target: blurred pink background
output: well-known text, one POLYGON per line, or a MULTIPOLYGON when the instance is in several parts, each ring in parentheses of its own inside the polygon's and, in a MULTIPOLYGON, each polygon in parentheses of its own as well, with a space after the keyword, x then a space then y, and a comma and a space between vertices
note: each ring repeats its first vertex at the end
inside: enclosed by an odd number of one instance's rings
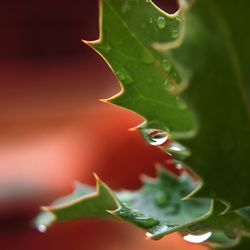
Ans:
MULTIPOLYGON (((203 248, 186 243, 176 234, 169 236, 158 242, 145 240, 142 231, 126 224, 91 220, 66 223, 54 226, 45 234, 41 234, 30 227, 30 221, 38 212, 40 206, 48 204, 60 195, 64 195, 72 191, 73 182, 77 180, 94 185, 93 172, 97 173, 107 184, 116 189, 123 188, 132 189, 140 187, 139 174, 144 173, 154 176, 154 164, 165 157, 160 151, 147 144, 138 132, 128 132, 129 128, 139 124, 142 120, 139 116, 119 108, 99 102, 98 99, 110 97, 121 89, 108 67, 99 56, 81 42, 82 38, 92 40, 98 38, 98 1, 19 1, 1 2, 0 15, 0 28, 1 32, 0 47, 0 246, 1 250, 54 249, 124 250, 144 249, 160 250, 201 249, 203 248)), ((172 11, 176 8, 174 1, 158 1, 162 6, 172 11)))

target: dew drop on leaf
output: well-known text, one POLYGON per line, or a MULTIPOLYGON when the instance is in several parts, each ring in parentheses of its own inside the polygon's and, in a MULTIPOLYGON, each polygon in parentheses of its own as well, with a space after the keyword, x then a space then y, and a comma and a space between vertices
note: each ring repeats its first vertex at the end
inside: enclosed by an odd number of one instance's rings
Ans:
POLYGON ((109 53, 111 49, 111 47, 107 44, 106 44, 102 46, 102 51, 105 53, 109 53))
POLYGON ((190 152, 188 149, 179 143, 177 142, 172 142, 167 145, 165 150, 170 153, 177 158, 185 159, 186 157, 190 156, 191 153, 190 152))
POLYGON ((170 72, 171 68, 171 63, 166 59, 165 58, 162 62, 162 66, 163 68, 166 72, 170 72))
POLYGON ((179 35, 179 31, 175 29, 171 31, 173 32, 171 33, 172 37, 173 38, 177 38, 179 35))
POLYGON ((123 68, 119 70, 116 72, 116 75, 121 82, 122 80, 122 83, 127 84, 131 84, 129 83, 133 82, 133 80, 129 73, 124 69, 123 68))
POLYGON ((176 97, 176 101, 178 106, 181 110, 187 109, 187 105, 184 100, 183 101, 180 97, 176 97))
POLYGON ((149 22, 151 25, 153 23, 153 19, 154 18, 150 17, 149 22))
POLYGON ((145 234, 147 238, 156 239, 154 240, 160 239, 164 236, 169 229, 170 228, 166 225, 162 225, 158 227, 154 233, 146 232, 146 234, 145 234))
POLYGON ((130 9, 130 6, 128 1, 124 1, 124 3, 122 5, 121 10, 123 14, 127 13, 130 9))
POLYGON ((155 198, 154 200, 157 206, 162 207, 166 206, 168 203, 168 199, 167 195, 163 192, 158 192, 157 194, 156 192, 155 198))
POLYGON ((167 132, 161 130, 153 129, 147 129, 146 131, 147 137, 146 135, 146 139, 150 139, 148 141, 151 145, 158 146, 164 144, 167 140, 169 136, 167 132))
POLYGON ((159 18, 158 16, 157 23, 157 24, 160 29, 164 29, 166 25, 166 19, 164 17, 160 16, 159 18))
POLYGON ((197 235, 189 234, 188 234, 184 236, 183 237, 184 240, 191 243, 195 243, 197 244, 202 243, 208 240, 212 235, 212 233, 211 232, 207 232, 207 233, 197 235))
POLYGON ((37 225, 37 230, 41 233, 45 233, 47 229, 48 228, 44 225, 42 224, 38 224, 40 225, 37 225))
POLYGON ((123 81, 126 77, 125 73, 122 71, 117 71, 116 74, 119 80, 123 81))
POLYGON ((144 228, 149 228, 157 225, 158 223, 159 225, 159 220, 152 217, 142 216, 138 216, 140 217, 135 217, 134 220, 135 223, 144 228))

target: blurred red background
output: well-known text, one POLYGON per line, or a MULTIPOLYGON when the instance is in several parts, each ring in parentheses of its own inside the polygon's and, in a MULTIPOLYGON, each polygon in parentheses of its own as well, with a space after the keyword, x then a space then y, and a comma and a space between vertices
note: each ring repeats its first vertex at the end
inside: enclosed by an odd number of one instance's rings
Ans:
MULTIPOLYGON (((1 3, 0 14, 0 28, 1 32, 0 49, 0 179, 0 250, 31 249, 75 249, 106 250, 161 249, 203 249, 181 241, 180 237, 174 234, 158 242, 145 240, 142 231, 126 224, 100 221, 80 221, 61 224, 51 228, 46 234, 40 234, 30 227, 30 221, 38 213, 40 205, 46 205, 54 199, 71 191, 74 179, 90 184, 95 184, 91 173, 96 172, 107 184, 116 189, 123 188, 132 189, 140 187, 139 175, 143 173, 154 175, 154 164, 165 157, 160 151, 147 144, 138 132, 128 132, 129 128, 139 124, 142 120, 139 116, 116 107, 101 103, 97 99, 110 97, 120 90, 115 78, 107 66, 96 53, 80 42, 82 38, 92 40, 98 38, 98 1, 19 1, 15 0, 1 3)), ((160 5, 172 12, 177 8, 174 1, 158 1, 160 5)))

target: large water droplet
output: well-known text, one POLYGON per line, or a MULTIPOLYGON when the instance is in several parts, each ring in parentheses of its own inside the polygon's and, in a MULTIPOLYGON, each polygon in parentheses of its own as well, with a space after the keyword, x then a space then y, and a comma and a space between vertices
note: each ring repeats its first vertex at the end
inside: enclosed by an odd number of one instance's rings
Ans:
POLYGON ((158 146, 164 144, 167 140, 169 136, 167 132, 161 130, 153 129, 147 129, 146 131, 146 135, 147 134, 149 138, 149 142, 151 145, 158 146))
POLYGON ((212 233, 210 232, 209 232, 202 234, 198 235, 188 234, 184 236, 183 237, 184 240, 191 243, 202 243, 208 240, 212 235, 212 233))
POLYGON ((40 225, 37 225, 37 230, 42 233, 45 233, 47 229, 48 228, 44 225, 42 224, 38 224, 40 225))
POLYGON ((171 68, 171 63, 166 59, 165 58, 162 62, 162 66, 163 68, 166 72, 170 72, 171 68))
POLYGON ((157 24, 160 29, 164 29, 166 25, 166 19, 164 17, 160 16, 159 18, 158 16, 157 23, 157 24))

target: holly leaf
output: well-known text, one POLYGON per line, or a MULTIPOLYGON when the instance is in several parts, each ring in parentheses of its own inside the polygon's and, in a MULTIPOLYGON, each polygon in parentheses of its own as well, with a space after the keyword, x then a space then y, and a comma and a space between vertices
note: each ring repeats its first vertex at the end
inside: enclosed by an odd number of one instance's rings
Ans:
POLYGON ((115 193, 96 176, 97 184, 96 191, 89 187, 78 185, 74 193, 53 203, 51 206, 43 208, 44 212, 39 215, 34 222, 39 231, 43 231, 53 223, 88 217, 89 218, 120 219, 144 229, 147 237, 156 240, 161 238, 166 235, 176 231, 186 231, 193 223, 197 223, 207 218, 211 215, 213 208, 213 201, 210 199, 186 199, 184 198, 196 189, 197 185, 191 177, 191 176, 185 173, 178 177, 171 174, 162 168, 158 168, 158 178, 154 179, 149 177, 144 177, 143 180, 144 185, 139 191, 123 191, 115 193))
POLYGON ((182 38, 184 29, 182 20, 183 14, 181 11, 173 15, 169 15, 161 10, 150 1, 140 0, 126 0, 122 1, 112 0, 101 1, 100 37, 97 41, 91 42, 84 41, 97 51, 106 61, 116 75, 121 84, 122 90, 120 93, 105 101, 125 108, 135 112, 143 117, 147 123, 148 127, 156 129, 158 128, 170 132, 172 136, 184 138, 192 135, 195 131, 195 119, 193 113, 189 110, 184 102, 178 94, 185 89, 187 82, 187 77, 179 70, 180 66, 175 64, 173 60, 162 53, 156 50, 160 43, 167 43, 169 49, 177 46, 182 38))

